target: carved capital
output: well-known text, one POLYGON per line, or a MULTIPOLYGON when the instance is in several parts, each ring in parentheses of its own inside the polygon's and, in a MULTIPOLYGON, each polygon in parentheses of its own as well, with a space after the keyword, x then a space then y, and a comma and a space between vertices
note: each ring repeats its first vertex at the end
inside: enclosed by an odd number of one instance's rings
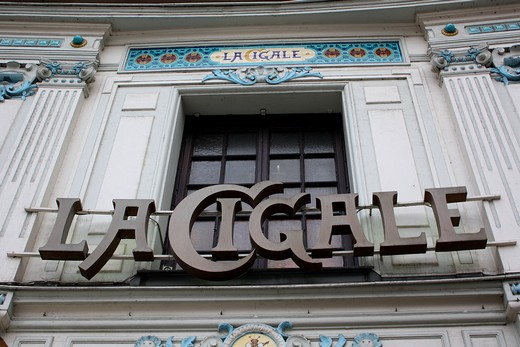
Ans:
POLYGON ((444 70, 453 65, 475 65, 480 68, 481 67, 489 67, 491 63, 492 57, 490 50, 486 47, 473 47, 464 52, 460 52, 456 53, 446 49, 442 51, 438 52, 432 52, 433 54, 430 61, 432 65, 436 68, 440 70, 444 70))
POLYGON ((88 97, 88 85, 94 81, 99 63, 97 60, 84 62, 61 62, 49 60, 42 60, 37 71, 37 78, 42 81, 41 85, 58 87, 62 86, 79 87, 83 87, 84 89, 85 97, 88 97))

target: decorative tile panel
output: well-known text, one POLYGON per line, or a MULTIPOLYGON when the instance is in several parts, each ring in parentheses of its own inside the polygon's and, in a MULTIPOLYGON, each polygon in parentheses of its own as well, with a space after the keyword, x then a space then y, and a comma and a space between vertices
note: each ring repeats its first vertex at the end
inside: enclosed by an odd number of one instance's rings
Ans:
POLYGON ((375 41, 373 42, 343 42, 261 45, 235 46, 162 47, 130 48, 122 70, 128 72, 185 69, 202 69, 228 67, 250 66, 297 65, 302 66, 325 65, 394 64, 405 63, 399 41, 375 41))
POLYGON ((469 35, 474 34, 491 33, 498 32, 513 31, 520 30, 520 22, 512 22, 508 23, 500 23, 481 25, 469 26, 465 27, 469 35))
POLYGON ((62 46, 63 40, 61 39, 47 38, 42 39, 30 38, 14 38, 0 37, 0 46, 21 47, 54 47, 58 48, 62 46))

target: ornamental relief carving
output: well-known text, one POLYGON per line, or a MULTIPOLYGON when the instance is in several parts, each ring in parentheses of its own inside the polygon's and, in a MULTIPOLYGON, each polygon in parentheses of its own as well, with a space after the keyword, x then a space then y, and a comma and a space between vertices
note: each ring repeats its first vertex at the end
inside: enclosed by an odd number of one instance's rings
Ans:
MULTIPOLYGON (((0 103, 8 99, 18 98, 24 100, 29 96, 34 95, 38 87, 37 82, 42 82, 58 84, 75 85, 79 84, 83 85, 87 85, 94 81, 99 61, 79 62, 67 62, 63 63, 49 60, 42 60, 39 65, 28 63, 22 63, 15 61, 11 61, 5 64, 0 64, 0 103)), ((86 88, 84 96, 88 96, 86 88)))
POLYGON ((501 47, 493 50, 493 62, 494 68, 491 69, 491 72, 495 75, 495 79, 502 82, 506 85, 512 82, 516 82, 520 81, 520 45, 515 45, 508 48, 501 47))
MULTIPOLYGON (((235 328, 231 325, 227 323, 221 323, 218 328, 220 334, 204 338, 200 343, 198 347, 311 347, 311 343, 305 336, 287 334, 286 330, 292 328, 292 323, 288 321, 284 321, 275 328, 271 326, 263 324, 248 324, 235 328)), ((135 344, 135 347, 193 347, 197 337, 192 336, 182 339, 176 344, 173 336, 168 337, 164 342, 159 337, 149 335, 141 337, 135 344)), ((381 347, 383 346, 376 334, 365 332, 354 336, 351 347, 381 347)), ((339 334, 334 344, 332 337, 320 335, 320 347, 345 347, 348 341, 343 335, 339 334)))
POLYGON ((439 52, 435 52, 430 61, 432 65, 442 73, 450 72, 469 73, 483 69, 487 69, 496 80, 507 85, 512 82, 520 82, 520 45, 514 45, 510 47, 501 47, 490 50, 488 47, 473 47, 462 53, 455 53, 447 49, 439 52))
POLYGON ((37 66, 34 64, 25 64, 14 61, 11 61, 7 63, 0 65, 0 102, 4 102, 6 99, 19 98, 24 100, 29 96, 35 94, 37 87, 35 83, 37 72, 37 66))

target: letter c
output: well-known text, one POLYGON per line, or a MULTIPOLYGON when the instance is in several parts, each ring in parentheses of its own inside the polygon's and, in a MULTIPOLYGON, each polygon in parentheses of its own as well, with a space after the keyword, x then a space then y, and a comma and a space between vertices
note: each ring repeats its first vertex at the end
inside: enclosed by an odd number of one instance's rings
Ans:
POLYGON ((219 262, 203 258, 193 246, 190 236, 192 227, 200 213, 208 206, 220 198, 239 198, 253 207, 269 195, 283 192, 283 183, 265 181, 257 184, 249 189, 238 185, 221 185, 206 187, 195 192, 184 199, 178 204, 172 214, 169 225, 169 241, 177 261, 184 270, 197 277, 208 280, 230 280, 246 272, 253 264, 256 256, 254 250, 245 257, 234 261, 219 262))

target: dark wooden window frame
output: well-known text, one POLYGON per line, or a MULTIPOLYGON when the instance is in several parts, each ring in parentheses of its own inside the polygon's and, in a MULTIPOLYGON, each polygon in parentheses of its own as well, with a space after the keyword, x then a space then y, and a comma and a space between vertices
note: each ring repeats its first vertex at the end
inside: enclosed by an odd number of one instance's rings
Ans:
MULTIPOLYGON (((267 180, 269 176, 269 160, 274 159, 300 159, 300 177, 305 178, 303 161, 307 159, 334 158, 336 173, 338 193, 346 193, 350 192, 345 151, 342 119, 340 114, 309 114, 289 115, 283 114, 262 116, 244 115, 187 117, 183 137, 183 142, 172 202, 172 209, 187 195, 188 191, 199 189, 208 185, 202 184, 189 184, 191 162, 199 160, 220 161, 221 165, 219 183, 224 183, 226 160, 256 160, 255 177, 256 182, 267 180), (226 134, 225 139, 238 132, 255 132, 257 136, 256 144, 257 148, 257 155, 226 155, 226 139, 224 143, 224 154, 200 157, 192 153, 196 135, 211 133, 217 133, 226 134), (306 132, 319 130, 329 131, 334 134, 333 139, 334 153, 304 153, 303 146, 303 141, 299 141, 299 153, 283 154, 269 154, 270 134, 278 131, 297 132, 300 137, 306 132)), ((305 188, 331 186, 332 181, 316 182, 307 187, 305 180, 297 182, 290 182, 284 183, 284 188, 298 188, 303 192, 305 188)), ((305 228, 306 220, 319 218, 319 214, 301 213, 302 228, 305 228)), ((355 267, 356 263, 352 257, 343 257, 344 267, 355 267)), ((267 268, 267 260, 260 258, 254 268, 267 268)), ((218 220, 215 220, 213 242, 215 247, 218 234, 218 220)), ((351 248, 351 242, 349 237, 343 237, 343 248, 351 248)), ((269 220, 282 219, 286 217, 274 217, 269 220)), ((241 184, 245 186, 250 186, 253 184, 241 184)))

